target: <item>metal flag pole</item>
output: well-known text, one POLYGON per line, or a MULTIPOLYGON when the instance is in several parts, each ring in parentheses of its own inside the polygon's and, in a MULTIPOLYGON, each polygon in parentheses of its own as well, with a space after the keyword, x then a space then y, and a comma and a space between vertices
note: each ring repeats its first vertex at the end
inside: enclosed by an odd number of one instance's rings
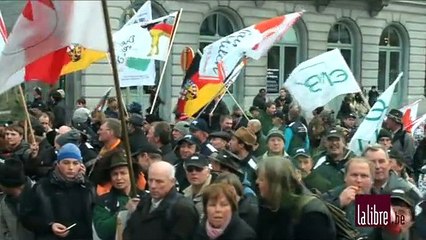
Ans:
POLYGON ((133 168, 130 149, 129 141, 128 136, 127 125, 125 117, 124 105, 120 88, 120 84, 119 79, 115 53, 110 23, 109 19, 109 15, 107 7, 107 0, 101 0, 104 16, 105 25, 106 29, 108 43, 110 56, 112 60, 110 61, 112 68, 114 83, 115 88, 117 97, 119 111, 120 115, 120 119, 122 131, 122 138, 124 145, 126 155, 126 159, 128 164, 130 178, 131 184, 130 197, 136 197, 137 195, 136 183, 133 168))

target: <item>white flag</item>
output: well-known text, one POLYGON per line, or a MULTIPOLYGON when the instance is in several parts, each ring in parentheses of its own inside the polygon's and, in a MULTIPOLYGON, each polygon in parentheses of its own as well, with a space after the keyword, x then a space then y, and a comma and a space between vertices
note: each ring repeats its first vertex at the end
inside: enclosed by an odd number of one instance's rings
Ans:
POLYGON ((389 105, 393 96, 395 88, 404 73, 401 72, 398 76, 396 80, 381 94, 377 101, 370 110, 358 128, 351 140, 349 144, 349 149, 353 151, 356 155, 361 155, 363 151, 368 144, 372 144, 376 143, 377 137, 382 125, 384 119, 386 115, 389 108, 389 105))
POLYGON ((214 78, 219 76, 218 67, 219 62, 223 60, 223 68, 226 78, 239 63, 241 59, 245 57, 257 60, 264 56, 274 43, 280 40, 284 35, 302 15, 302 12, 297 12, 269 19, 240 30, 218 40, 210 44, 203 49, 203 55, 200 61, 199 75, 205 77, 214 78))
POLYGON ((135 24, 147 22, 152 20, 152 14, 151 1, 146 1, 139 9, 123 27, 129 26, 135 24))
POLYGON ((304 111, 310 112, 318 107, 326 105, 329 101, 338 96, 344 94, 360 92, 361 91, 358 84, 340 52, 337 48, 335 49, 308 60, 298 65, 293 71, 286 81, 285 85, 293 96, 303 107, 304 111))

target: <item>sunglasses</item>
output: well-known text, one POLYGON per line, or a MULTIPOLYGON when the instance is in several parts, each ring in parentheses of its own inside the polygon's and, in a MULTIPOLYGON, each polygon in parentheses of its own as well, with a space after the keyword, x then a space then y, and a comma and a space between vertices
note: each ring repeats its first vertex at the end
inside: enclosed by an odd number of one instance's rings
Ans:
POLYGON ((187 167, 186 170, 188 172, 192 172, 197 171, 195 172, 200 172, 204 169, 202 168, 196 167, 190 166, 192 167, 187 167))

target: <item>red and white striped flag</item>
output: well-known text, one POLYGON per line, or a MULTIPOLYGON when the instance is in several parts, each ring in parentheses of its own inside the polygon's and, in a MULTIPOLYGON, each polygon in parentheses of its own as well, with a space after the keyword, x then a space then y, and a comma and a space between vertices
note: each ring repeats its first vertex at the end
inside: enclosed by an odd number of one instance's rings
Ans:
POLYGON ((423 100, 421 99, 419 99, 414 102, 407 105, 401 108, 400 110, 403 114, 402 122, 405 130, 411 133, 413 129, 411 128, 412 122, 416 120, 417 118, 419 102, 423 100))

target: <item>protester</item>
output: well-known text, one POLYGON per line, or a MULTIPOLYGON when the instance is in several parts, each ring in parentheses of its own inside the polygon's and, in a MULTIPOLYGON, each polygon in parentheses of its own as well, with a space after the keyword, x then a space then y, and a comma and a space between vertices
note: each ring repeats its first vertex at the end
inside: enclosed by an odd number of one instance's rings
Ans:
MULTIPOLYGON (((112 155, 111 163, 109 171, 110 180, 112 185, 111 191, 98 197, 94 208, 93 217, 93 225, 98 237, 101 239, 115 239, 119 211, 126 211, 130 215, 135 210, 140 198, 145 194, 141 189, 137 189, 138 197, 131 198, 130 194, 131 190, 131 183, 128 164, 127 160, 123 154, 116 153, 112 155)), ((135 173, 139 172, 134 169, 135 173)))
POLYGON ((315 198, 310 201, 304 206, 297 206, 304 195, 303 185, 295 178, 295 174, 290 161, 276 161, 276 159, 267 157, 258 164, 258 175, 257 182, 261 198, 259 206, 259 212, 257 232, 258 239, 266 240, 287 239, 293 239, 316 240, 321 239, 328 240, 332 240, 336 238, 336 234, 334 226, 334 222, 327 208, 319 199, 315 198))
POLYGON ((200 143, 198 139, 191 135, 186 135, 185 137, 178 141, 176 148, 176 154, 178 158, 178 159, 175 165, 174 165, 176 169, 176 178, 180 191, 182 191, 187 188, 190 184, 186 176, 185 168, 184 163, 194 155, 200 151, 200 143))
POLYGON ((7 160, 0 159, 0 188, 4 195, 0 201, 0 239, 23 240, 31 240, 35 239, 34 234, 23 226, 21 222, 18 218, 19 201, 24 191, 29 191, 34 184, 29 178, 25 176, 23 164, 19 161, 14 159, 5 159, 7 160))
POLYGON ((235 192, 232 189, 228 184, 220 183, 209 185, 202 194, 203 202, 203 211, 206 217, 201 223, 194 238, 195 240, 214 239, 224 239, 247 240, 255 240, 256 236, 255 231, 244 221, 238 216, 237 209, 237 204, 235 192))
POLYGON ((417 180, 421 170, 421 169, 425 164, 426 166, 426 123, 424 126, 424 136, 422 140, 420 140, 416 149, 413 159, 413 169, 415 173, 416 178, 417 180))
MULTIPOLYGON (((204 119, 208 124, 208 125, 211 130, 216 131, 223 130, 221 124, 222 126, 222 118, 226 116, 229 116, 229 110, 224 101, 218 96, 219 97, 215 97, 213 101, 209 104, 206 107, 199 117, 200 118, 204 119)), ((231 128, 232 126, 232 117, 230 117, 231 119, 231 128)))
POLYGON ((171 128, 170 124, 164 121, 160 121, 162 122, 154 122, 151 126, 148 132, 147 137, 148 141, 159 149, 161 150, 164 159, 172 164, 174 164, 177 162, 177 158, 173 150, 171 139, 171 128))
POLYGON ((391 109, 387 116, 386 122, 386 126, 393 134, 392 143, 392 147, 401 152, 404 158, 408 165, 408 166, 413 167, 413 158, 415 151, 414 140, 411 134, 407 133, 403 128, 402 120, 403 114, 402 112, 396 109, 391 109))
POLYGON ((377 100, 380 94, 379 93, 376 86, 372 86, 370 90, 368 92, 368 102, 370 106, 371 108, 377 100))
POLYGON ((245 127, 240 127, 233 135, 229 143, 229 150, 233 153, 237 155, 240 160, 240 165, 246 177, 250 183, 252 188, 256 186, 255 182, 256 180, 256 176, 257 162, 256 158, 252 154, 253 149, 256 145, 256 136, 245 127))
POLYGON ((329 130, 327 134, 325 144, 326 150, 324 155, 318 159, 314 167, 314 172, 325 178, 329 180, 332 188, 336 187, 344 183, 344 174, 343 172, 344 166, 348 160, 354 156, 353 152, 346 148, 346 144, 345 137, 342 131, 336 128, 332 128, 334 129, 329 130))
POLYGON ((107 100, 107 107, 104 113, 107 119, 108 118, 112 118, 119 119, 118 102, 116 97, 109 97, 107 100))
POLYGON ((261 88, 256 96, 254 97, 253 101, 252 106, 258 107, 261 110, 265 111, 267 107, 266 104, 266 90, 265 88, 261 88))
POLYGON ((286 142, 285 149, 288 154, 294 155, 296 149, 303 148, 307 149, 309 152, 310 146, 308 134, 308 130, 306 126, 306 120, 303 119, 300 114, 301 110, 299 104, 291 104, 289 112, 289 121, 287 127, 285 128, 284 135, 286 142))
POLYGON ((346 142, 350 142, 357 129, 356 122, 357 117, 355 113, 350 113, 350 114, 343 116, 342 125, 342 126, 347 132, 346 138, 346 142))
POLYGON ((273 128, 273 122, 272 120, 276 112, 276 107, 274 102, 267 102, 266 105, 266 110, 261 112, 260 118, 259 119, 262 125, 262 131, 264 135, 267 135, 269 131, 273 128))
POLYGON ((302 181, 307 188, 311 190, 315 189, 323 193, 331 188, 331 184, 329 180, 323 177, 316 172, 312 171, 314 164, 312 157, 308 153, 305 149, 301 148, 297 150, 293 156, 294 161, 295 159, 295 164, 296 168, 300 171, 302 181))
POLYGON ((145 178, 147 180, 148 176, 147 176, 150 165, 155 162, 164 160, 162 158, 161 151, 153 145, 149 143, 143 145, 138 149, 134 152, 132 153, 132 157, 136 159, 136 161, 139 165, 141 168, 145 178))
POLYGON ((208 159, 204 156, 200 154, 195 154, 189 159, 185 161, 184 165, 187 179, 190 184, 191 185, 186 188, 183 191, 184 196, 192 200, 195 206, 200 217, 200 221, 204 217, 202 200, 202 192, 208 185, 214 181, 216 175, 211 173, 209 167, 209 163, 208 159))
POLYGON ((42 89, 39 87, 34 87, 33 90, 33 95, 34 99, 32 103, 30 104, 29 108, 35 108, 40 110, 41 111, 46 111, 47 109, 47 107, 43 100, 42 95, 42 89))
POLYGON ((123 235, 123 240, 131 240, 138 239, 143 236, 144 238, 153 240, 172 239, 192 239, 199 221, 199 217, 195 208, 192 202, 177 192, 175 188, 175 169, 170 163, 163 161, 151 164, 149 171, 149 194, 142 196, 136 209, 131 215, 127 222, 123 235))
POLYGON ((279 90, 279 96, 274 100, 274 104, 275 102, 277 108, 285 114, 287 114, 289 110, 290 104, 292 103, 292 99, 288 92, 286 88, 285 89, 284 87, 279 90))
POLYGON ((211 145, 218 151, 224 150, 227 149, 228 142, 229 142, 231 138, 231 134, 227 132, 223 131, 218 131, 220 132, 214 132, 209 134, 210 142, 211 145))
POLYGON ((54 140, 56 136, 57 133, 56 132, 54 128, 53 130, 53 117, 51 113, 42 113, 39 118, 39 121, 42 126, 43 126, 44 130, 44 136, 45 136, 47 141, 49 142, 51 146, 54 146, 54 140))
POLYGON ((41 180, 29 191, 23 193, 20 203, 19 212, 20 220, 25 227, 34 233, 37 239, 79 239, 84 240, 92 239, 92 217, 95 195, 92 185, 86 180, 82 171, 82 159, 80 151, 76 145, 70 143, 61 147, 58 153, 57 162, 54 170, 48 177, 41 180), (70 229, 66 228, 76 224, 70 229))
POLYGON ((143 123, 143 118, 140 114, 132 113, 129 118, 127 125, 129 142, 130 146, 130 152, 134 152, 141 146, 148 143, 147 136, 146 138, 145 134, 142 129, 143 123))
POLYGON ((238 204, 238 213, 239 217, 245 221, 253 230, 257 229, 258 205, 258 200, 256 196, 252 194, 246 194, 244 190, 245 188, 240 181, 238 176, 230 172, 224 172, 219 175, 215 178, 215 183, 225 183, 230 185, 233 189, 236 195, 236 201, 238 204))
POLYGON ((261 122, 257 119, 252 119, 248 121, 247 128, 250 131, 255 134, 256 138, 257 146, 254 146, 253 156, 260 157, 267 151, 266 137, 263 133, 262 130, 262 126, 261 122))
POLYGON ((272 129, 268 134, 266 139, 267 143, 267 150, 263 156, 263 158, 270 156, 278 156, 283 157, 288 155, 285 150, 285 140, 283 132, 279 130, 272 129))
POLYGON ((244 116, 243 111, 238 105, 234 105, 233 107, 233 111, 231 115, 233 119, 233 130, 236 130, 240 128, 241 127, 246 127, 249 119, 248 119, 244 116))
POLYGON ((175 147, 178 141, 186 135, 190 134, 189 133, 189 123, 185 121, 179 121, 173 126, 172 133, 173 143, 173 147, 175 147))
MULTIPOLYGON (((347 163, 345 167, 345 177, 344 179, 345 183, 323 194, 323 198, 337 207, 345 211, 346 217, 353 227, 356 227, 355 222, 356 218, 355 203, 355 199, 356 195, 361 194, 367 195, 374 194, 373 187, 372 187, 375 175, 375 167, 373 163, 364 158, 352 158, 347 163)), ((361 234, 361 236, 369 236, 373 230, 373 228, 365 227, 358 227, 357 229, 361 234)))
POLYGON ((54 91, 51 96, 52 101, 53 103, 53 107, 52 105, 51 110, 54 116, 53 123, 53 128, 58 128, 61 126, 66 125, 66 124, 69 120, 67 117, 65 102, 63 101, 63 97, 60 91, 54 91))
POLYGON ((206 156, 208 156, 213 153, 217 151, 208 141, 210 130, 206 121, 202 119, 196 119, 191 122, 190 126, 190 130, 191 134, 197 138, 200 142, 201 144, 200 153, 206 156))
POLYGON ((377 143, 378 143, 383 146, 386 150, 390 149, 392 146, 392 133, 385 129, 380 129, 379 133, 377 137, 377 143))

